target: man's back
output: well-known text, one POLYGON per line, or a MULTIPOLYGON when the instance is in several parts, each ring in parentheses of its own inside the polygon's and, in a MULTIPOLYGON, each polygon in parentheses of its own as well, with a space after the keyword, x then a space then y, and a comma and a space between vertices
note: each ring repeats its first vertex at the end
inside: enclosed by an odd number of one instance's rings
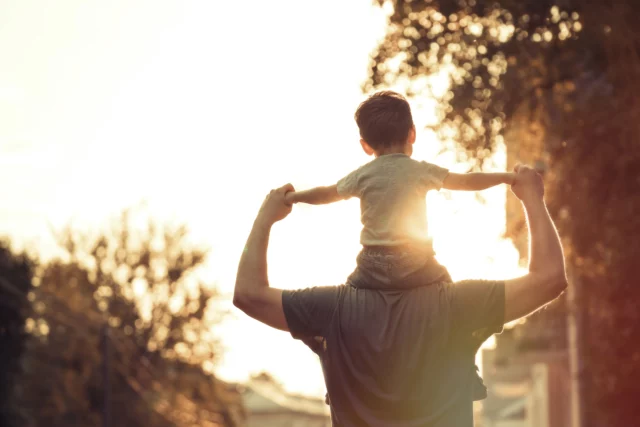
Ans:
POLYGON ((349 286, 312 288, 300 291, 284 291, 283 308, 293 336, 305 340, 320 356, 331 403, 334 426, 470 426, 472 422, 472 404, 473 382, 477 380, 473 360, 479 346, 490 334, 501 331, 504 314, 504 282, 469 281, 457 284, 443 283, 402 291, 379 291, 359 289, 349 286), (322 337, 321 345, 316 345, 315 336, 322 337))

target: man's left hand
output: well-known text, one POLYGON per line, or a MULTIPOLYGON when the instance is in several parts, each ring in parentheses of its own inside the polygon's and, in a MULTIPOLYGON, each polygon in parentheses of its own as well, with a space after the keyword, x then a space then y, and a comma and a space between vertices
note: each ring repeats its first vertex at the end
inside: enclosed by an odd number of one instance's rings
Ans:
POLYGON ((287 184, 279 188, 272 190, 266 197, 259 211, 257 220, 262 221, 267 224, 270 225, 287 217, 292 210, 292 206, 285 201, 285 194, 291 191, 295 191, 292 184, 287 184))

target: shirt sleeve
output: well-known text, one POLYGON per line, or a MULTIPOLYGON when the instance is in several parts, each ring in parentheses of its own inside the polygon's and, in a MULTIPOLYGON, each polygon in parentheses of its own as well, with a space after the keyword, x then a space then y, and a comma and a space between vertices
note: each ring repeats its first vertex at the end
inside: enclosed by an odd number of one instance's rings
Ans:
POLYGON ((340 196, 346 198, 355 197, 359 196, 358 180, 360 169, 357 169, 341 179, 337 183, 337 191, 340 196))
POLYGON ((471 342, 476 350, 493 334, 501 333, 504 325, 505 305, 505 281, 467 280, 452 284, 452 297, 451 304, 453 324, 456 332, 466 341, 471 342))
POLYGON ((419 164, 420 173, 424 183, 428 189, 434 189, 439 190, 442 188, 443 182, 449 173, 449 170, 433 164, 427 162, 421 161, 419 164))
POLYGON ((283 291, 282 298, 283 309, 288 326, 291 334, 294 338, 302 340, 317 336, 326 336, 325 331, 330 322, 337 305, 339 298, 339 294, 341 287, 329 286, 323 287, 314 287, 295 291, 287 290, 283 291))

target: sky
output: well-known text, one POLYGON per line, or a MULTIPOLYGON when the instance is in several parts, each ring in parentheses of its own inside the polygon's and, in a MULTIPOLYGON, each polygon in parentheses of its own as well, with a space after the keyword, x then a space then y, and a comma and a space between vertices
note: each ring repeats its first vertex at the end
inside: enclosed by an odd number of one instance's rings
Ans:
MULTIPOLYGON (((360 148, 353 113, 364 97, 359 86, 366 77, 369 54, 385 31, 386 13, 372 6, 370 0, 331 0, 308 2, 289 0, 229 2, 225 1, 67 1, 0 0, 0 183, 0 234, 10 236, 15 243, 46 255, 54 248, 49 227, 59 228, 71 221, 78 227, 100 227, 124 209, 145 202, 155 218, 188 224, 192 239, 211 248, 206 271, 224 295, 223 305, 232 311, 223 325, 213 327, 226 352, 214 371, 228 381, 243 381, 251 374, 267 371, 293 392, 323 396, 324 387, 318 360, 304 345, 243 315, 229 304, 239 257, 260 204, 268 190, 290 182, 298 189, 331 184, 369 159, 360 148)), ((271 286, 288 289, 341 284, 355 266, 360 228, 357 199, 326 206, 296 206, 290 217, 275 226, 268 254, 271 286)), ((454 278, 509 278, 519 274, 518 255, 510 242, 503 240, 505 187, 482 192, 487 203, 481 204, 474 193, 437 193, 429 195, 429 221, 439 261, 449 268, 454 278)), ((462 173, 466 165, 457 165, 452 152, 439 155, 441 143, 420 129, 413 156, 462 173)), ((412 100, 417 124, 430 121, 434 115, 428 100, 412 100)), ((496 157, 496 168, 504 164, 503 156, 496 157)))

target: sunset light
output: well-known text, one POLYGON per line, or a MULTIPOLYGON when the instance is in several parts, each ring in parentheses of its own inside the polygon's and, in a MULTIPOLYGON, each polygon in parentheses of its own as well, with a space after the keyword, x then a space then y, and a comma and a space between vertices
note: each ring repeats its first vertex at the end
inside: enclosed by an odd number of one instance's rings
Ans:
POLYGON ((442 425, 462 427, 553 427, 640 426, 640 327, 637 255, 640 251, 640 25, 640 1, 522 0, 246 0, 242 2, 207 0, 0 0, 0 426, 5 427, 41 426, 134 427, 400 427, 442 425))

